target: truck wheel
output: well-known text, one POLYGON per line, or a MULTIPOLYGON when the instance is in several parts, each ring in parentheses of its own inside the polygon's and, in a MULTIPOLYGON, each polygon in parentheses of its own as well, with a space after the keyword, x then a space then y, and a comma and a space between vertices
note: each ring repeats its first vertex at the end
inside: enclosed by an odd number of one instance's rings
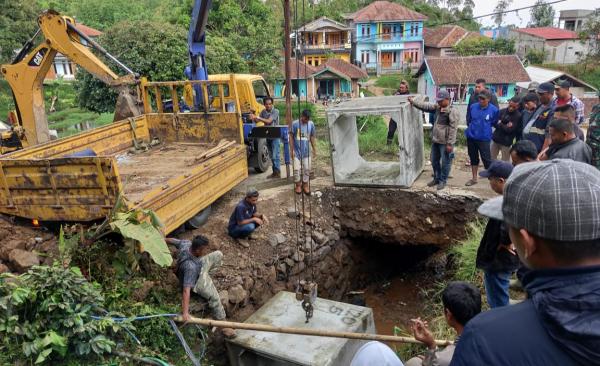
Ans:
POLYGON ((270 162, 269 151, 267 145, 267 139, 261 138, 256 140, 257 148, 255 153, 256 155, 256 164, 254 168, 257 173, 261 173, 265 172, 269 168, 270 162))
POLYGON ((208 220, 209 217, 211 213, 211 207, 210 205, 204 209, 196 214, 196 215, 187 221, 186 226, 190 228, 191 229, 197 229, 204 225, 208 220))

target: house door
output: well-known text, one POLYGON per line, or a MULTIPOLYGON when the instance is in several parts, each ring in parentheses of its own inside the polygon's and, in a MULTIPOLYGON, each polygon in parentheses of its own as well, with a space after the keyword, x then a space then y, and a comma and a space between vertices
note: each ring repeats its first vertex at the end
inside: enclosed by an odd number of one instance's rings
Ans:
POLYGON ((381 55, 381 66, 384 68, 391 68, 392 64, 393 54, 392 52, 382 52, 381 55))
POLYGON ((325 96, 334 97, 335 95, 334 85, 335 86, 334 80, 329 79, 327 80, 320 80, 319 83, 319 93, 321 97, 321 98, 325 96))

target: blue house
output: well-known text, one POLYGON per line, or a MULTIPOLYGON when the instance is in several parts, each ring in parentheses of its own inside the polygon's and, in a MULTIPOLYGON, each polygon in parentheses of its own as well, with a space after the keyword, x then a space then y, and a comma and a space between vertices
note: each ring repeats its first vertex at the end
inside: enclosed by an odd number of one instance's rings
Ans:
POLYGON ((423 37, 423 23, 428 17, 398 4, 386 1, 376 1, 345 18, 350 21, 353 28, 355 45, 353 58, 355 63, 371 72, 382 73, 397 71, 409 68, 418 68, 422 60, 424 52, 423 37))

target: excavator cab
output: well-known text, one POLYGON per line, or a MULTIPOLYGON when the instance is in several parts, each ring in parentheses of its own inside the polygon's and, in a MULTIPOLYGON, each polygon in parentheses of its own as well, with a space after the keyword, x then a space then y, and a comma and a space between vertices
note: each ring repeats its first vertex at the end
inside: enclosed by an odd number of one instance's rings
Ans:
POLYGON ((50 68, 57 53, 60 53, 107 84, 120 90, 115 112, 115 120, 120 120, 141 114, 138 85, 138 76, 93 40, 76 28, 74 19, 64 16, 52 10, 47 10, 38 17, 39 29, 24 46, 11 64, 1 65, 0 71, 11 87, 16 108, 15 112, 11 114, 11 135, 3 133, 0 152, 4 154, 4 146, 8 150, 22 148, 50 141, 50 134, 46 115, 43 90, 43 81, 50 68), (128 74, 124 76, 118 76, 96 56, 89 49, 94 49, 114 62, 128 74), (34 41, 41 32, 45 39, 35 48, 34 41), (139 96, 132 94, 132 85, 139 96))

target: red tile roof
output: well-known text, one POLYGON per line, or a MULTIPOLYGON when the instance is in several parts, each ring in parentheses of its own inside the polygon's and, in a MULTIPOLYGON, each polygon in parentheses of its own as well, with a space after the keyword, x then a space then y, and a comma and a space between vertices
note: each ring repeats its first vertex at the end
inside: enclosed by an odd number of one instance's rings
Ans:
POLYGON ((549 40, 566 39, 577 39, 578 35, 576 32, 568 30, 558 28, 548 27, 541 27, 539 28, 518 28, 513 30, 515 31, 531 35, 549 40))
POLYGON ((358 79, 367 78, 368 74, 362 69, 356 66, 341 59, 334 58, 330 58, 323 64, 316 68, 316 73, 320 72, 326 69, 330 69, 336 73, 344 75, 350 79, 358 79))
POLYGON ((436 85, 455 85, 461 83, 474 83, 476 79, 483 78, 488 83, 498 84, 499 83, 508 83, 525 82, 530 81, 529 76, 518 57, 515 55, 498 55, 494 56, 447 57, 425 57, 425 61, 419 70, 417 74, 422 74, 426 65, 428 67, 436 85))
POLYGON ((434 28, 429 28, 425 27, 423 33, 423 37, 425 46, 438 48, 442 48, 453 47, 468 34, 467 30, 459 26, 453 25, 448 26, 442 26, 434 28))
MULTIPOLYGON (((297 62, 296 58, 290 58, 290 79, 294 80, 297 79, 307 79, 308 77, 316 72, 316 68, 313 67, 299 60, 297 62)), ((285 76, 285 65, 286 64, 282 63, 282 72, 285 76)))
POLYGON ((374 21, 419 20, 424 20, 428 19, 427 16, 409 9, 401 5, 387 1, 376 1, 352 14, 352 20, 356 23, 374 21))
POLYGON ((84 34, 90 37, 95 37, 99 36, 103 33, 102 32, 96 29, 87 26, 80 23, 76 23, 75 27, 84 34))

